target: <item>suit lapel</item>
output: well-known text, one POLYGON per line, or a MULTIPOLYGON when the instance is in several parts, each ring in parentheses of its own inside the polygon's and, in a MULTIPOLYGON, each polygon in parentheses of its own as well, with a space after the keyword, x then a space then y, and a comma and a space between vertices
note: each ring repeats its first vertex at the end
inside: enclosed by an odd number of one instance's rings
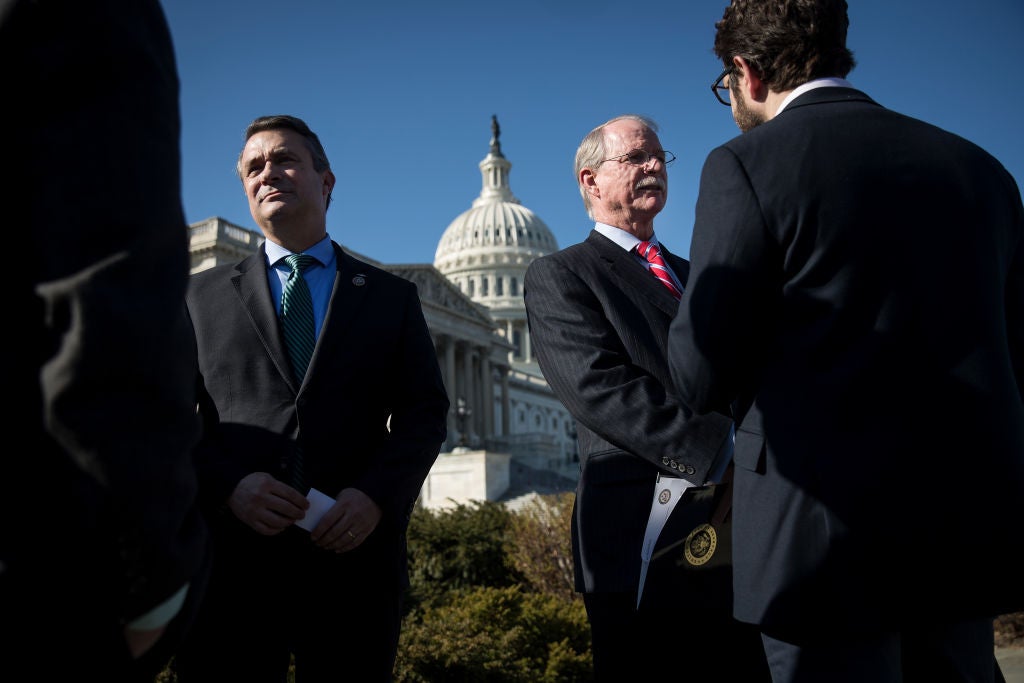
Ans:
POLYGON ((336 256, 336 275, 323 327, 310 364, 311 371, 316 365, 318 357, 323 353, 336 353, 348 336, 355 333, 357 326, 353 323, 356 313, 374 285, 371 274, 337 244, 332 242, 336 256))
MULTIPOLYGON (((612 275, 620 281, 624 289, 634 292, 643 297, 670 316, 675 316, 678 309, 678 302, 668 289, 646 270, 633 254, 625 250, 593 229, 586 241, 596 249, 600 257, 607 265, 612 275)), ((677 259, 673 255, 670 265, 675 271, 677 259)), ((683 280, 684 275, 676 270, 677 275, 683 280)))
POLYGON ((257 252, 240 263, 232 280, 241 303, 249 318, 259 338, 284 379, 297 391, 298 386, 292 372, 274 301, 271 296, 268 281, 267 259, 264 247, 262 243, 257 252))

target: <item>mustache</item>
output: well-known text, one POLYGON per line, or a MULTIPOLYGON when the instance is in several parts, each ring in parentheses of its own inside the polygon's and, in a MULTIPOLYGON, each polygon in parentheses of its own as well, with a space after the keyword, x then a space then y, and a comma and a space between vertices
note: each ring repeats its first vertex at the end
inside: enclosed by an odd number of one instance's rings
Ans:
POLYGON ((662 191, 666 191, 667 187, 667 184, 664 178, 656 176, 645 176, 636 183, 634 187, 635 190, 640 190, 648 187, 655 186, 662 191))

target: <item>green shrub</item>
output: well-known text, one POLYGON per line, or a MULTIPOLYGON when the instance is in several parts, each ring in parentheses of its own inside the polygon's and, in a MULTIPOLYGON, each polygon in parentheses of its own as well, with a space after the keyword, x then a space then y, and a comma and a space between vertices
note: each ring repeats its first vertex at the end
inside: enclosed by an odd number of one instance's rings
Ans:
POLYGON ((446 605, 414 611, 407 616, 403 626, 395 672, 395 683, 470 683, 566 683, 592 680, 592 672, 588 625, 581 601, 568 602, 549 595, 523 592, 519 585, 499 588, 484 586, 454 592, 446 605))
POLYGON ((517 513, 512 515, 510 525, 511 539, 506 548, 512 565, 523 578, 524 582, 531 590, 570 601, 582 600, 574 588, 574 568, 571 548, 570 527, 574 496, 573 492, 538 497, 526 505, 517 513))
POLYGON ((411 517, 408 534, 410 588, 407 601, 410 610, 422 603, 445 602, 448 593, 473 586, 507 587, 521 583, 522 577, 510 563, 507 551, 512 513, 499 503, 484 501, 475 501, 469 504, 460 504, 450 509, 435 511, 417 508, 411 517))

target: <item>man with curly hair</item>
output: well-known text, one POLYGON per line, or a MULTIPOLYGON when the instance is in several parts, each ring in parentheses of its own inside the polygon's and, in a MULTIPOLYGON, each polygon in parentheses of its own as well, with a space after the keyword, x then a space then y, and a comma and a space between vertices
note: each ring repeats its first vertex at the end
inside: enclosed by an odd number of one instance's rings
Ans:
POLYGON ((846 44, 848 21, 846 0, 733 0, 718 23, 714 49, 725 69, 712 87, 744 133, 710 152, 702 171, 690 255, 691 275, 670 333, 669 354, 674 382, 683 401, 699 414, 732 409, 736 422, 733 548, 735 617, 759 626, 776 682, 819 681, 994 681, 992 618, 1024 607, 1021 522, 1024 518, 1024 214, 1017 184, 1000 163, 977 145, 927 123, 888 110, 844 80, 856 63, 846 44))

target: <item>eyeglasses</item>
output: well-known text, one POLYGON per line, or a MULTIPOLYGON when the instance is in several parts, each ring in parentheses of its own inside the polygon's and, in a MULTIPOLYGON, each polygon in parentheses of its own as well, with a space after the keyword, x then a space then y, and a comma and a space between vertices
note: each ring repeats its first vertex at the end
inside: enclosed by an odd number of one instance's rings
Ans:
POLYGON ((676 157, 673 153, 663 150, 658 152, 650 153, 642 149, 634 149, 629 152, 606 159, 602 160, 598 165, 605 162, 615 160, 639 166, 646 166, 652 158, 661 162, 663 166, 667 167, 675 161, 676 157))
POLYGON ((735 67, 731 66, 726 68, 712 84, 711 89, 716 98, 721 104, 731 107, 730 90, 729 86, 723 84, 723 80, 733 73, 735 67))

